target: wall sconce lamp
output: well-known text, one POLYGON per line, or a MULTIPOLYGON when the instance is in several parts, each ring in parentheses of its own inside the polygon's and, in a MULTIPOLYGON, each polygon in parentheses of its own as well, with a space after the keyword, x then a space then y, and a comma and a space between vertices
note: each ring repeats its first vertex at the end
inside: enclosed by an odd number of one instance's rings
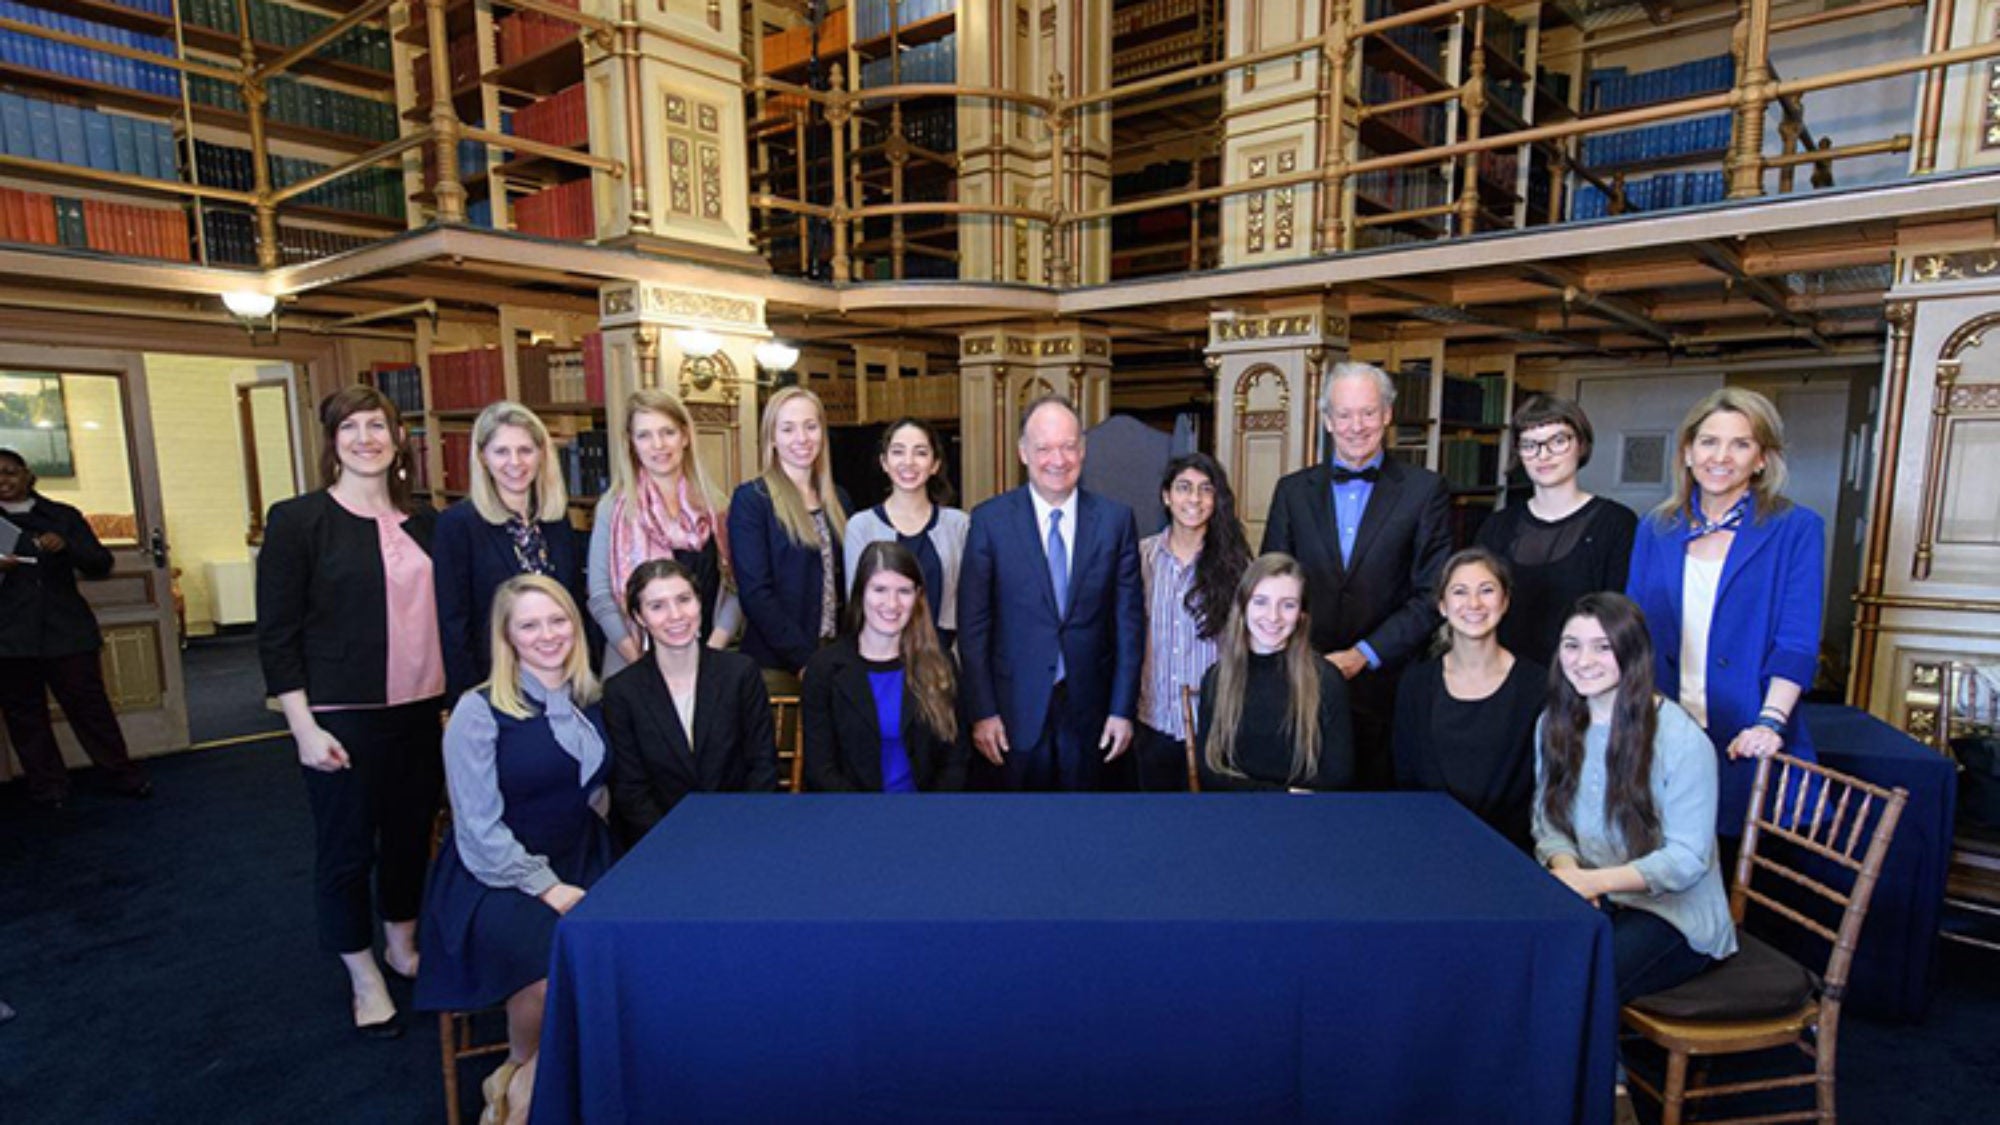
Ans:
POLYGON ((277 298, 271 294, 255 291, 239 290, 226 292, 221 295, 222 302, 226 308, 242 325, 252 338, 253 342, 257 342, 260 331, 268 333, 274 342, 278 331, 277 298))
POLYGON ((676 343, 684 358, 681 369, 684 385, 703 392, 728 377, 726 360, 718 360, 724 342, 714 333, 698 329, 678 330, 675 335, 676 343))
POLYGON ((769 379, 761 380, 769 385, 781 385, 785 383, 784 375, 794 368, 800 356, 799 348, 772 338, 758 344, 754 350, 754 357, 759 368, 769 379))

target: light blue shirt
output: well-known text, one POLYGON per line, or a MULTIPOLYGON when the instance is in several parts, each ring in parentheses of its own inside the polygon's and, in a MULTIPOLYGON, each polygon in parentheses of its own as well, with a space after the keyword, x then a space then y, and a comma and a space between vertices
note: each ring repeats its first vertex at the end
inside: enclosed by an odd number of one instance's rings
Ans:
POLYGON ((1719 959, 1735 953, 1738 944, 1716 853, 1716 821, 1719 798, 1716 751, 1706 735, 1678 704, 1659 701, 1650 789, 1660 820, 1661 843, 1651 852, 1632 858, 1617 827, 1606 819, 1608 727, 1593 725, 1586 731, 1584 761, 1571 815, 1573 833, 1565 834, 1544 817, 1543 804, 1542 719, 1536 724, 1536 786, 1531 822, 1537 860, 1546 865, 1555 855, 1573 855, 1585 868, 1602 869, 1631 864, 1646 882, 1644 892, 1613 892, 1607 897, 1620 906, 1649 911, 1676 927, 1695 951, 1719 959))
MULTIPOLYGON (((1336 482, 1331 485, 1332 500, 1340 551, 1344 566, 1350 563, 1359 527, 1375 486, 1372 482, 1358 479, 1342 483, 1336 482)), ((1364 465, 1347 465, 1336 454, 1331 461, 1335 467, 1355 471, 1382 467, 1384 454, 1379 452, 1364 465)), ((1380 668, 1382 662, 1367 641, 1359 641, 1355 648, 1364 655, 1371 668, 1380 668)))

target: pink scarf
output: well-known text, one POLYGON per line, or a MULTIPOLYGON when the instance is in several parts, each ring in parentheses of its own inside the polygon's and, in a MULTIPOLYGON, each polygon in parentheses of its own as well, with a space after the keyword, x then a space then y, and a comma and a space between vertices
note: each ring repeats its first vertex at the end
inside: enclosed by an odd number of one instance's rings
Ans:
POLYGON ((619 495, 611 513, 610 567, 614 593, 621 599, 630 574, 647 560, 672 557, 675 550, 699 551, 711 537, 715 535, 725 576, 729 566, 726 530, 707 511, 695 508, 689 501, 688 479, 683 475, 678 482, 678 519, 669 513, 657 488, 644 478, 632 489, 619 495))

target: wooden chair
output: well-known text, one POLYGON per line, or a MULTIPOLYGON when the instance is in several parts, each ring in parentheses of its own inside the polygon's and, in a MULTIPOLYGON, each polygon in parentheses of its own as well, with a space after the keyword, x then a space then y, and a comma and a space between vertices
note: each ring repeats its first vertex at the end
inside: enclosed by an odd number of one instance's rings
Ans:
POLYGON ((1666 1051, 1664 1093, 1628 1066, 1628 1086, 1660 1104, 1663 1125, 1678 1125, 1694 1103, 1709 1105, 1707 1099, 1813 1087, 1816 1107, 1789 1111, 1761 1107, 1758 1116, 1725 1119, 1740 1122, 1834 1122, 1836 1045, 1840 1011, 1855 948, 1883 860, 1908 796, 1904 789, 1887 790, 1838 772, 1781 754, 1758 763, 1730 900, 1731 913, 1738 926, 1739 952, 1683 985, 1633 1001, 1620 1013, 1625 1028, 1666 1051), (1807 1073, 1710 1085, 1703 1082, 1706 1059, 1783 1047, 1792 1044, 1811 1062, 1807 1073), (1773 933, 1791 928, 1811 948, 1830 947, 1818 975, 1741 927, 1752 904, 1774 921, 1773 933), (1690 1085, 1690 1059, 1701 1060, 1690 1085))
MULTIPOLYGON (((459 1072, 462 1061, 508 1052, 509 1046, 504 1034, 504 1017, 497 1008, 480 1011, 453 1011, 439 1013, 439 1035, 444 1096, 448 1125, 461 1125, 459 1072), (476 1032, 475 1021, 483 1023, 498 1020, 503 1032, 499 1041, 482 1041, 476 1032)), ((452 828, 451 812, 448 804, 436 814, 431 842, 431 857, 434 861, 438 850, 449 841, 452 828)))
POLYGON ((802 712, 799 695, 771 695, 770 700, 777 743, 777 755, 784 791, 795 793, 804 792, 803 784, 804 772, 802 712))
POLYGON ((1181 706, 1185 733, 1183 739, 1185 748, 1188 791, 1198 794, 1201 790, 1198 768, 1199 749, 1197 744, 1198 736, 1196 702, 1198 695, 1197 689, 1191 685, 1183 684, 1181 694, 1181 706))

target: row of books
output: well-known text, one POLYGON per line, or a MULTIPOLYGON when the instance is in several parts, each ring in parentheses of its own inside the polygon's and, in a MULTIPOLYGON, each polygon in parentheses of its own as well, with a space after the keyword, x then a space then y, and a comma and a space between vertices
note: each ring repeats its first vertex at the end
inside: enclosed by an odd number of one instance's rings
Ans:
POLYGON ((256 221, 250 212, 205 205, 201 213, 202 230, 208 262, 212 264, 253 266, 258 263, 256 221))
MULTIPOLYGON (((762 51, 762 66, 767 73, 803 64, 811 58, 813 28, 808 24, 764 35, 762 51)), ((843 52, 848 42, 848 11, 844 8, 827 12, 819 27, 819 50, 822 58, 843 52)))
MULTIPOLYGON (((538 54, 554 44, 575 39, 579 33, 579 25, 534 11, 522 11, 499 21, 497 27, 499 63, 504 66, 538 54)), ((578 9, 578 0, 551 0, 553 4, 572 9, 578 9)))
MULTIPOLYGON (((1665 173, 1625 184, 1625 212, 1656 211, 1720 202, 1727 198, 1726 178, 1721 171, 1665 173)), ((1570 218, 1574 220, 1601 218, 1611 214, 1611 199, 1594 185, 1585 184, 1577 187, 1572 197, 1570 218)))
MULTIPOLYGON (((1432 168, 1394 168, 1361 173, 1353 178, 1354 189, 1357 195, 1390 211, 1411 211, 1444 204, 1449 201, 1449 183, 1432 168)), ((1361 158, 1366 159, 1375 154, 1364 150, 1361 158)))
MULTIPOLYGON (((23 32, 0 31, 0 63, 54 74, 83 81, 166 97, 179 96, 177 73, 166 67, 114 55, 77 45, 52 41, 23 32)), ((146 35, 7 0, 0 0, 0 18, 62 32, 78 37, 171 57, 176 54, 172 39, 146 35)))
POLYGON ((928 19, 956 10, 956 0, 887 0, 856 0, 851 6, 853 10, 853 31, 855 39, 863 42, 888 35, 892 29, 907 28, 928 19))
MULTIPOLYGON (((449 41, 447 47, 448 76, 450 88, 455 91, 476 81, 480 74, 478 38, 466 34, 449 41)), ((433 97, 433 80, 428 51, 412 53, 410 63, 415 92, 414 105, 427 111, 433 97)))
POLYGON ((1112 179, 1112 197, 1122 201, 1141 196, 1179 191, 1192 185, 1193 163, 1183 160, 1158 161, 1135 171, 1115 174, 1112 179))
POLYGON ((469 492, 472 449, 471 435, 469 431, 448 430, 439 434, 442 456, 442 481, 445 490, 456 493, 469 492))
POLYGON ((1515 192, 1518 182, 1519 156, 1517 151, 1490 151, 1476 156, 1481 181, 1490 187, 1495 187, 1511 195, 1515 192))
POLYGON ((420 430, 408 430, 406 439, 407 458, 410 486, 414 492, 429 493, 433 490, 433 483, 429 472, 428 451, 429 442, 427 434, 420 430))
POLYGON ((1526 29, 1523 24, 1509 17, 1497 8, 1488 8, 1483 12, 1484 26, 1483 35, 1486 48, 1521 69, 1525 69, 1526 51, 1526 29))
POLYGON ((861 68, 861 88, 872 88, 898 84, 951 84, 956 82, 956 35, 952 34, 933 41, 905 48, 896 53, 864 62, 861 68))
POLYGON ((566 488, 572 498, 589 498, 603 495, 610 488, 610 449, 608 432, 601 430, 585 430, 577 433, 568 441, 560 444, 559 453, 566 488))
POLYGON ((284 264, 295 264, 329 257, 371 245, 376 240, 370 237, 281 223, 279 227, 279 259, 284 264))
MULTIPOLYGON (((1487 92, 1490 100, 1512 113, 1516 118, 1526 119, 1527 86, 1518 79, 1487 77, 1486 82, 1487 92)), ((1499 131, 1498 124, 1489 119, 1485 126, 1487 134, 1499 131)))
MULTIPOLYGON (((295 198, 301 204, 399 219, 406 215, 401 173, 388 168, 363 168, 295 198)), ((251 150, 196 141, 196 168, 200 183, 238 190, 254 190, 254 160, 251 150)), ((270 181, 274 187, 285 187, 325 171, 329 165, 298 158, 268 155, 270 181)))
MULTIPOLYGON (((271 0, 249 0, 248 9, 251 38, 258 42, 286 49, 310 40, 335 21, 331 17, 271 0)), ((392 69, 392 51, 387 30, 365 26, 353 28, 315 53, 318 57, 387 73, 392 69)), ((232 35, 241 34, 236 0, 181 0, 182 18, 186 23, 232 35)))
POLYGON ((1570 105, 1571 77, 1568 73, 1550 70, 1538 65, 1535 70, 1535 82, 1537 87, 1545 92, 1556 102, 1565 106, 1570 105))
MULTIPOLYGON (((1447 124, 1446 107, 1440 104, 1430 104, 1403 108, 1379 115, 1374 119, 1427 146, 1444 143, 1447 124)), ((1385 105, 1420 96, 1431 92, 1403 74, 1379 70, 1367 69, 1362 72, 1361 83, 1363 103, 1369 105, 1385 105)))
POLYGON ((54 103, 9 92, 0 92, 0 149, 9 155, 166 180, 178 180, 178 155, 171 126, 162 121, 101 112, 67 103, 54 103))
POLYGON ((1441 390, 1440 418, 1444 424, 1502 424, 1506 419, 1505 376, 1484 375, 1475 377, 1449 376, 1442 381, 1441 390))
POLYGON ((1448 439, 1441 441, 1439 472, 1453 489, 1468 489, 1495 486, 1499 483, 1499 445, 1493 441, 1468 438, 1448 439))
POLYGON ((1430 360, 1416 360, 1407 362, 1397 371, 1389 373, 1396 390, 1392 421, 1397 425, 1419 426, 1428 425, 1432 368, 1430 360))
MULTIPOLYGON (((456 147, 458 173, 461 183, 486 171, 488 155, 487 146, 478 141, 461 140, 456 147)), ((438 179, 436 145, 425 145, 421 147, 423 191, 435 191, 438 179)))
POLYGON ((503 357, 499 347, 487 346, 458 352, 433 352, 429 360, 431 401, 437 410, 457 410, 480 409, 492 402, 506 397, 503 357))
MULTIPOLYGON (((1437 28, 1418 25, 1404 25, 1381 33, 1381 38, 1394 44, 1434 72, 1442 73, 1444 66, 1444 36, 1437 28)), ((1403 14, 1404 6, 1396 0, 1368 0, 1366 7, 1367 19, 1371 21, 1403 14)))
POLYGON ((0 240, 92 250, 121 255, 187 261, 191 259, 185 216, 181 210, 112 203, 100 200, 57 197, 45 193, 16 189, 0 189, 0 240))
POLYGON ((571 240, 587 240, 596 237, 596 225, 592 200, 592 179, 585 178, 554 186, 516 199, 513 203, 514 228, 517 232, 548 238, 571 240))
POLYGON ((410 420, 424 411, 424 402, 421 368, 417 365, 392 362, 377 362, 371 366, 370 377, 373 383, 396 407, 399 413, 410 420))
POLYGON ((1581 150, 1582 163, 1595 169, 1687 155, 1720 153, 1729 146, 1732 116, 1725 112, 1708 116, 1585 138, 1581 150))
POLYGON ((1204 5, 1205 0, 1150 0, 1117 8, 1111 17, 1111 35, 1115 37, 1146 31, 1196 15, 1204 5))
POLYGON ((515 136, 563 147, 582 146, 588 142, 589 122, 585 84, 580 82, 515 110, 511 117, 511 133, 515 136))
POLYGON ((597 367, 595 380, 586 366, 585 350, 581 349, 561 350, 544 345, 518 348, 516 357, 520 400, 533 405, 562 404, 605 404, 605 393, 601 364, 597 367))
MULTIPOLYGON (((365 140, 385 141, 393 139, 398 133, 395 104, 349 94, 324 86, 277 75, 268 81, 267 119, 365 140)), ((189 96, 195 102, 241 113, 246 109, 237 84, 201 75, 189 76, 189 96)))
POLYGON ((1632 73, 1623 67, 1592 69, 1587 76, 1587 111, 1599 112, 1699 95, 1729 89, 1734 83, 1734 58, 1727 53, 1658 69, 1632 73))

